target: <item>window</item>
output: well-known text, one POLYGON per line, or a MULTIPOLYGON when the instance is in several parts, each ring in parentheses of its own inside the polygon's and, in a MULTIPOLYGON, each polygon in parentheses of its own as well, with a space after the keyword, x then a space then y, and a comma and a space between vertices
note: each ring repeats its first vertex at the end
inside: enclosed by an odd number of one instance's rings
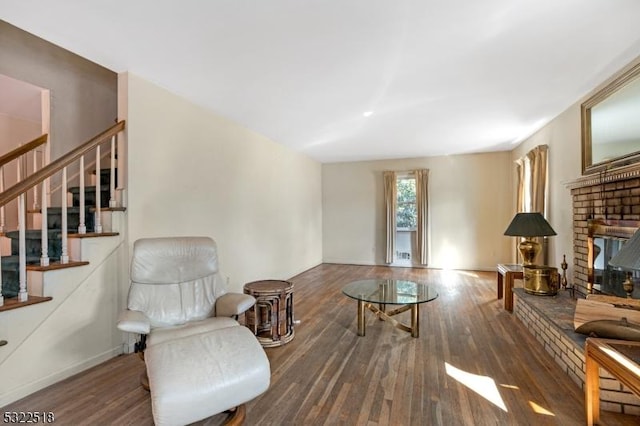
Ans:
POLYGON ((397 199, 396 226, 398 230, 415 230, 417 222, 416 193, 416 184, 415 177, 411 176, 399 176, 397 179, 397 199))

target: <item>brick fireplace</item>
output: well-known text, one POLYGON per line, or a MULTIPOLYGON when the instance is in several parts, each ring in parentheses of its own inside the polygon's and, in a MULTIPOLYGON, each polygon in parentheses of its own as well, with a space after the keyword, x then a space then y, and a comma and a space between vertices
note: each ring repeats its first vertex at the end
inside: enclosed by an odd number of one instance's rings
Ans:
POLYGON ((576 291, 576 295, 585 295, 589 293, 589 277, 590 271, 589 258, 593 249, 589 241, 590 229, 593 234, 594 223, 601 228, 611 227, 613 234, 617 234, 621 237, 630 237, 640 220, 640 166, 632 165, 612 171, 604 171, 600 173, 579 178, 567 184, 571 191, 573 206, 573 237, 574 259, 573 283, 576 291))

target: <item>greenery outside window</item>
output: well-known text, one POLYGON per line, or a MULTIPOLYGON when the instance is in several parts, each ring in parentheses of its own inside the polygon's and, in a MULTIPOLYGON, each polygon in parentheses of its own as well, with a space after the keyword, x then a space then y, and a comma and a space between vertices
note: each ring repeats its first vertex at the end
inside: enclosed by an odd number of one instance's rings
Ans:
POLYGON ((399 176, 397 179, 397 201, 396 224, 397 230, 412 231, 416 229, 417 219, 416 194, 416 181, 414 176, 399 176))

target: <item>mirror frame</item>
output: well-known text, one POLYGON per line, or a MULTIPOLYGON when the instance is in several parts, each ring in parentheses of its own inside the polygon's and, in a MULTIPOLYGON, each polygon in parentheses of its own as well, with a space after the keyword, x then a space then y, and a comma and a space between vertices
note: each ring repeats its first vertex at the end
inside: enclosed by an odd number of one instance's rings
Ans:
POLYGON ((633 152, 608 160, 597 163, 592 163, 591 112, 592 108, 640 76, 640 62, 628 69, 623 71, 611 81, 585 101, 581 106, 582 175, 586 175, 603 171, 618 167, 640 162, 640 151, 633 152))

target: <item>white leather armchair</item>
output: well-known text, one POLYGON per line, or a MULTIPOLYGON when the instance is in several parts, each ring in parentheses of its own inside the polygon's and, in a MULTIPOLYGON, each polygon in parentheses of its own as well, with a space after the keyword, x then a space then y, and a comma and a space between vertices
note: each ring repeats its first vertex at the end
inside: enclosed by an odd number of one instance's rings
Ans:
MULTIPOLYGON (((251 332, 235 320, 256 302, 250 295, 225 292, 224 281, 219 274, 216 243, 208 237, 169 237, 142 239, 134 243, 131 267, 131 285, 128 297, 128 309, 121 314, 117 326, 122 331, 139 334, 142 338, 136 345, 136 351, 143 351, 151 395, 155 424, 188 424, 241 405, 267 390, 270 379, 270 367, 265 352, 251 332)), ((244 407, 235 412, 243 415, 244 407)))

